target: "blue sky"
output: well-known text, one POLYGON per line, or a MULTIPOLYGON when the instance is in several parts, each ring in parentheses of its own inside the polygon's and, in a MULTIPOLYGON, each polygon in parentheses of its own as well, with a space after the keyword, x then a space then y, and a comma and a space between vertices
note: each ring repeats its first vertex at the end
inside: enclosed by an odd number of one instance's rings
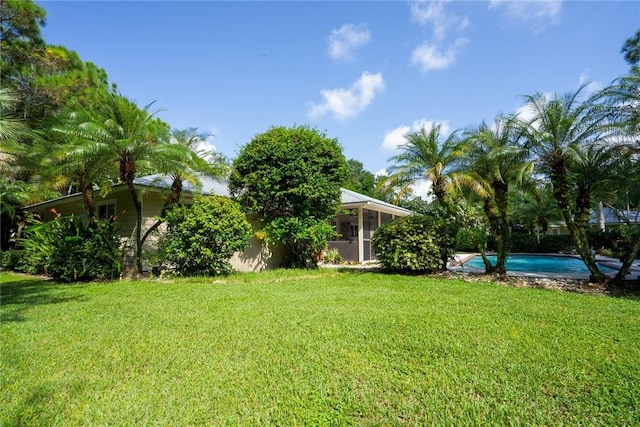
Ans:
POLYGON ((110 79, 124 95, 144 105, 154 101, 159 117, 175 128, 195 127, 214 136, 210 140, 217 150, 231 158, 255 135, 274 125, 308 124, 339 140, 347 158, 359 159, 367 170, 375 173, 389 166, 388 160, 404 133, 428 122, 442 122, 445 132, 493 120, 498 113, 513 113, 522 106, 522 94, 574 91, 582 82, 592 81, 592 88, 602 87, 629 70, 620 52, 623 43, 640 27, 640 1, 459 1, 437 2, 367 1, 302 1, 298 2, 246 1, 113 1, 50 1, 37 1, 48 13, 44 34, 47 43, 63 45, 106 70, 110 79))

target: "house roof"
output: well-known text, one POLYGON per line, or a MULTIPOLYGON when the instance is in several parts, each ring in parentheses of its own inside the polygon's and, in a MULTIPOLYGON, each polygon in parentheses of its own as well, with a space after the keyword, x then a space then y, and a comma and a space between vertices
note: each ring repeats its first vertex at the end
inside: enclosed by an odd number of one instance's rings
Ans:
POLYGON ((358 193, 354 191, 341 188, 341 200, 342 208, 348 209, 361 207, 395 215, 399 215, 403 216, 413 214, 414 212, 410 210, 391 204, 375 198, 358 193))
MULTIPOLYGON (((603 207, 603 212, 604 220, 605 224, 612 224, 635 223, 640 223, 640 211, 616 209, 609 207, 603 207)), ((598 210, 597 209, 592 212, 590 220, 589 219, 590 224, 598 224, 599 218, 598 210)))
MULTIPOLYGON (((218 181, 208 177, 200 177, 201 185, 199 188, 186 181, 183 186, 183 191, 190 193, 214 194, 224 196, 229 196, 226 182, 218 181)), ((172 182, 171 176, 160 174, 156 174, 137 178, 134 181, 135 186, 155 190, 163 190, 170 189, 172 182)), ((55 204, 68 199, 80 198, 82 193, 79 192, 67 195, 26 206, 22 209, 28 209, 55 204)), ((126 186, 123 182, 113 186, 113 191, 121 191, 126 190, 126 186)))
MULTIPOLYGON (((214 194, 222 196, 230 196, 226 181, 220 180, 216 180, 207 176, 200 177, 201 185, 200 187, 196 187, 192 184, 188 182, 184 182, 183 189, 184 191, 195 192, 209 195, 214 194)), ((133 182, 137 185, 141 185, 160 188, 169 189, 172 183, 172 179, 170 176, 162 174, 156 174, 148 176, 136 178, 133 182)))
MULTIPOLYGON (((413 211, 349 190, 341 188, 341 205, 343 209, 350 209, 362 207, 382 212, 401 216, 413 214, 413 211)), ((198 188, 189 182, 184 183, 183 190, 187 192, 200 193, 208 195, 214 194, 224 196, 230 196, 226 181, 221 181, 215 180, 209 177, 201 177, 201 186, 198 188)), ((170 189, 173 180, 170 176, 159 174, 146 176, 137 178, 133 181, 136 186, 152 189, 170 189)), ((23 207, 27 209, 44 206, 60 202, 66 199, 78 198, 82 195, 79 193, 64 196, 23 207)), ((114 187, 114 191, 125 190, 125 184, 119 184, 114 187)))

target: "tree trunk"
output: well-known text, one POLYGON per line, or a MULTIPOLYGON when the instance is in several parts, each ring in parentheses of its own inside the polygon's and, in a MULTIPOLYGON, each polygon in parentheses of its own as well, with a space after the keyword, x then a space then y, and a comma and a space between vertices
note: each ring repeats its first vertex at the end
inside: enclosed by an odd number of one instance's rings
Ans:
POLYGON ((499 181, 493 183, 497 213, 498 235, 500 235, 499 243, 497 245, 497 256, 496 269, 501 278, 506 279, 507 275, 506 262, 510 250, 511 242, 511 230, 508 218, 508 184, 499 181))
MULTIPOLYGON (((635 256, 640 250, 640 230, 635 230, 637 231, 633 237, 630 250, 626 253, 622 259, 622 265, 620 269, 612 281, 611 288, 622 287, 624 281, 635 258, 635 256)), ((640 277, 637 281, 640 282, 640 277)))
POLYGON ((162 223, 168 209, 175 204, 179 202, 181 195, 182 187, 182 182, 179 177, 174 179, 171 188, 171 193, 167 197, 160 213, 159 218, 144 234, 141 239, 141 245, 143 245, 150 234, 157 230, 162 223))
POLYGON ((135 267, 128 272, 128 275, 132 277, 142 274, 142 252, 143 252, 141 235, 142 237, 142 204, 140 200, 134 183, 135 175, 135 158, 125 158, 120 164, 120 177, 123 182, 125 182, 129 190, 136 212, 136 218, 135 237, 136 241, 135 254, 135 267))
POLYGON ((90 183, 84 186, 83 186, 82 190, 83 202, 85 210, 89 219, 89 224, 95 224, 95 207, 93 195, 93 187, 92 183, 90 183))
POLYGON ((569 232, 576 246, 576 249, 588 269, 590 273, 590 281, 597 283, 604 283, 607 278, 598 268, 595 259, 594 254, 591 252, 586 232, 588 226, 589 214, 588 203, 589 197, 580 191, 576 198, 576 204, 575 221, 571 214, 569 201, 570 195, 570 190, 567 180, 567 175, 559 173, 557 169, 551 176, 552 180, 554 198, 555 198, 561 211, 569 232))
POLYGON ((489 226, 492 234, 495 236, 497 249, 497 259, 496 264, 491 271, 486 270, 486 273, 497 273, 502 278, 506 278, 506 258, 505 249, 507 244, 504 240, 504 234, 502 230, 500 217, 497 206, 492 198, 490 196, 484 200, 483 208, 489 222, 489 226))
POLYGON ((494 271, 494 267, 490 262, 486 254, 486 250, 483 244, 482 243, 478 243, 477 248, 479 253, 480 253, 483 263, 485 267, 485 273, 488 274, 492 274, 494 271))

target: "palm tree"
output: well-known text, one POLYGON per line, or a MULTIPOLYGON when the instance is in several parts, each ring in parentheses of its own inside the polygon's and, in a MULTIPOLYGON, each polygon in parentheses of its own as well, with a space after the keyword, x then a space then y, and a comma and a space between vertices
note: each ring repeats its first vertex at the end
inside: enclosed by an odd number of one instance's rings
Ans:
POLYGON ((620 145, 625 149, 634 154, 640 154, 640 67, 633 67, 629 75, 616 79, 613 84, 605 88, 595 96, 596 98, 603 101, 606 108, 604 111, 608 119, 610 119, 612 126, 615 131, 616 140, 614 142, 620 145))
POLYGON ((113 162, 109 160, 112 155, 111 147, 105 141, 89 140, 85 138, 86 135, 80 136, 78 130, 83 124, 95 119, 89 111, 81 109, 65 115, 56 115, 49 137, 59 139, 56 144, 52 144, 54 148, 50 156, 41 159, 41 167, 48 176, 50 181, 54 181, 57 188, 68 188, 67 193, 78 191, 82 194, 84 209, 92 226, 96 219, 95 213, 94 192, 96 187, 100 187, 106 193, 114 181, 113 162))
POLYGON ((529 146, 536 155, 539 168, 549 179, 553 189, 553 194, 578 251, 589 271, 591 281, 604 282, 606 278, 596 265, 594 256, 590 250, 586 232, 587 223, 583 222, 583 214, 591 208, 584 205, 584 201, 577 200, 576 188, 573 184, 571 175, 572 159, 577 151, 604 140, 603 129, 605 118, 598 113, 597 104, 593 98, 581 102, 580 97, 586 86, 586 83, 574 92, 561 96, 555 94, 550 98, 540 93, 524 97, 533 114, 533 118, 529 123, 529 146), (576 204, 580 205, 577 209, 576 204))
POLYGON ((113 93, 108 96, 101 115, 94 114, 84 121, 57 128, 61 132, 73 137, 76 145, 75 151, 70 158, 72 162, 79 158, 98 160, 115 168, 117 181, 126 185, 136 210, 135 247, 135 267, 130 274, 142 273, 142 204, 135 183, 139 170, 154 171, 154 163, 162 159, 162 139, 166 129, 162 123, 154 119, 155 112, 150 112, 151 104, 139 109, 136 103, 119 94, 113 93))
POLYGON ((26 124, 15 117, 14 108, 17 103, 17 99, 14 93, 3 87, 0 91, 0 249, 6 249, 9 243, 10 231, 17 218, 18 207, 31 197, 30 187, 26 182, 19 180, 16 171, 17 161, 22 151, 21 140, 32 137, 32 133, 26 124))
MULTIPOLYGON (((630 74, 615 80, 612 85, 602 90, 597 96, 604 101, 605 113, 610 121, 614 132, 612 141, 617 147, 617 153, 621 156, 620 169, 620 178, 618 182, 622 184, 622 204, 628 212, 630 205, 634 204, 636 208, 640 208, 640 197, 638 196, 640 164, 640 67, 632 67, 630 74)), ((640 226, 636 223, 629 222, 627 226, 635 228, 635 233, 631 233, 631 240, 628 251, 622 257, 622 266, 613 281, 612 286, 621 285, 635 257, 640 251, 640 226)))
POLYGON ((453 198, 453 193, 456 186, 457 172, 456 166, 462 153, 463 148, 457 132, 453 132, 440 143, 440 137, 441 125, 435 124, 429 128, 423 127, 417 132, 409 133, 405 136, 406 142, 398 147, 401 152, 389 160, 395 163, 389 171, 388 183, 397 188, 401 188, 400 193, 407 190, 410 186, 420 180, 427 180, 431 182, 431 190, 437 202, 451 215, 456 216, 456 210, 453 198))
POLYGON ((141 240, 142 245, 152 232, 157 230, 162 223, 168 209, 180 201, 184 183, 188 182, 195 186, 200 185, 200 177, 204 175, 219 180, 228 175, 228 166, 223 156, 218 153, 206 151, 198 146, 209 136, 197 132, 197 128, 188 128, 181 130, 176 129, 172 131, 169 143, 164 143, 158 147, 157 166, 159 172, 169 177, 171 181, 170 191, 164 203, 158 219, 145 233, 141 240))
POLYGON ((496 240, 497 252, 497 261, 494 268, 488 268, 488 272, 496 271, 501 277, 506 277, 506 260, 509 250, 511 239, 511 225, 509 215, 509 197, 514 185, 520 183, 531 174, 532 163, 527 160, 528 153, 523 144, 525 131, 520 121, 514 116, 498 116, 492 126, 483 123, 477 128, 466 132, 467 149, 465 161, 465 165, 468 172, 462 177, 461 182, 472 189, 483 200, 483 210, 488 220, 491 231, 496 240))
POLYGON ((550 189, 547 185, 535 185, 535 184, 521 189, 515 194, 513 206, 513 212, 512 217, 517 220, 522 224, 531 232, 535 232, 539 244, 539 239, 540 233, 546 234, 552 221, 558 221, 562 219, 562 215, 558 209, 550 189))
MULTIPOLYGON (((165 124, 154 118, 155 112, 150 112, 151 104, 139 109, 136 103, 119 94, 110 94, 100 114, 94 114, 83 120, 71 122, 56 129, 71 138, 72 145, 63 164, 68 166, 75 172, 78 186, 91 195, 93 185, 100 182, 104 184, 110 179, 126 185, 136 210, 135 245, 135 267, 129 274, 140 274, 142 270, 142 255, 144 243, 150 234, 158 228, 160 220, 144 233, 142 229, 142 204, 134 182, 142 174, 158 173, 168 175, 171 180, 171 187, 161 213, 162 218, 169 207, 180 200, 184 180, 199 186, 198 172, 221 178, 226 168, 221 158, 214 156, 208 158, 196 150, 196 144, 204 138, 193 129, 174 132, 172 139, 165 124), (110 169, 102 169, 100 174, 92 175, 86 174, 92 165, 110 166, 110 169)), ((89 200, 84 205, 89 209, 89 200)))

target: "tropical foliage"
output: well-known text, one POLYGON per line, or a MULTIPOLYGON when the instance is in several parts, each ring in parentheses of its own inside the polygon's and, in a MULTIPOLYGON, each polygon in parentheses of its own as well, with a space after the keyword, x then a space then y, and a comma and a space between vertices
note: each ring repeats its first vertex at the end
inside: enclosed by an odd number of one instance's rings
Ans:
POLYGON ((160 247, 163 254, 161 258, 176 274, 184 276, 210 276, 229 273, 233 270, 229 260, 235 252, 245 249, 252 234, 252 229, 238 203, 228 198, 220 196, 204 196, 194 199, 192 205, 175 205, 167 211, 166 220, 168 231, 163 237, 160 247))
POLYGON ((32 273, 47 273, 57 281, 62 282, 72 282, 98 280, 112 280, 119 277, 121 270, 122 254, 118 223, 114 218, 89 224, 82 216, 64 216, 56 212, 56 216, 52 221, 42 222, 35 220, 25 231, 25 237, 18 239, 18 249, 21 253, 21 260, 12 265, 7 266, 17 270, 32 273))
POLYGON ((329 223, 338 211, 341 193, 340 188, 347 178, 348 167, 340 146, 337 141, 314 129, 302 125, 293 128, 273 127, 264 133, 256 135, 253 140, 244 146, 233 163, 229 184, 229 189, 248 213, 255 214, 265 225, 265 230, 272 241, 285 246, 285 265, 303 267, 316 266, 317 254, 324 248, 327 240, 334 232, 329 223))
POLYGON ((417 215, 398 218, 383 224, 378 228, 372 238, 372 245, 384 270, 392 272, 419 273, 429 273, 446 270, 446 264, 455 251, 455 228, 445 220, 436 216, 417 215))
MULTIPOLYGON (((243 146, 230 171, 230 189, 244 210, 263 221, 268 240, 287 247, 286 265, 312 267, 333 232, 328 221, 338 209, 341 185, 448 221, 457 230, 458 243, 482 253, 487 271, 506 275, 504 260, 514 244, 531 238, 513 237, 514 232, 534 234, 537 247, 548 247, 543 237, 553 222, 565 223, 576 252, 582 257, 594 281, 608 281, 595 262, 593 250, 600 248, 592 233, 594 209, 600 203, 616 212, 626 222, 619 232, 625 243, 615 246, 623 267, 612 283, 622 283, 640 249, 640 224, 627 213, 640 211, 640 102, 639 33, 625 41, 621 52, 631 67, 629 73, 593 94, 588 83, 569 93, 536 93, 526 96, 521 116, 498 115, 494 121, 445 134, 440 124, 410 132, 391 161, 390 176, 376 178, 355 158, 347 162, 337 141, 308 126, 273 127, 243 146), (412 186, 421 181, 430 181, 433 203, 415 196, 412 186), (498 253, 496 265, 491 265, 484 253, 493 244, 498 253)), ((141 273, 144 243, 155 239, 168 212, 180 203, 184 185, 198 186, 203 175, 221 178, 228 174, 226 158, 198 150, 206 136, 193 129, 175 130, 157 118, 152 103, 142 106, 118 92, 105 71, 62 46, 48 45, 41 35, 47 12, 31 0, 3 0, 0 4, 0 70, 0 241, 2 251, 12 246, 21 216, 20 206, 64 194, 81 193, 90 231, 97 223, 95 193, 107 194, 114 185, 125 185, 135 208, 134 265, 124 265, 127 274, 141 273), (138 177, 153 174, 163 177, 168 189, 156 222, 143 229, 141 201, 135 183, 138 177)))

